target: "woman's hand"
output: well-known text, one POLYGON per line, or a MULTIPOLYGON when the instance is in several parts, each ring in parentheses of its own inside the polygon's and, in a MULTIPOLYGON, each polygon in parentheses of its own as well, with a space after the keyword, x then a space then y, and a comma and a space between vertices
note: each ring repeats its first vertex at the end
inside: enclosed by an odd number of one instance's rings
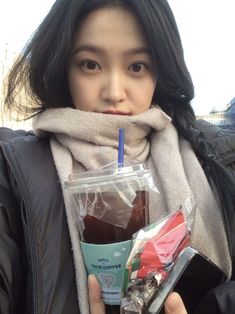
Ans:
POLYGON ((182 300, 178 293, 174 292, 172 292, 167 298, 164 306, 165 312, 165 314, 187 314, 187 312, 184 305, 182 300))
MULTIPOLYGON (((89 297, 90 307, 90 313, 93 314, 105 314, 105 307, 103 302, 101 298, 101 289, 99 284, 95 276, 93 275, 89 275, 88 280, 89 297)), ((177 293, 173 292, 168 297, 165 303, 165 314, 187 314, 185 307, 181 298, 177 293)))
POLYGON ((88 291, 89 295, 90 311, 91 314, 105 314, 105 307, 101 297, 101 288, 95 276, 93 275, 89 275, 88 278, 88 291))

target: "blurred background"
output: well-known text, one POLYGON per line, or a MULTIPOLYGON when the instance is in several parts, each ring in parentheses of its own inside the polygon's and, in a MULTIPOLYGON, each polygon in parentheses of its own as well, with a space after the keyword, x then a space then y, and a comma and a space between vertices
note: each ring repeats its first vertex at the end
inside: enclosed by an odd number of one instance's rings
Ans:
MULTIPOLYGON (((235 30, 234 15, 235 11, 235 0, 168 0, 173 11, 178 25, 181 36, 184 49, 186 62, 193 79, 195 90, 195 97, 192 104, 198 118, 203 118, 216 124, 225 125, 229 123, 235 123, 235 42, 234 36, 235 30)), ((9 68, 16 57, 21 51, 27 41, 35 30, 54 2, 54 0, 1 0, 0 5, 0 86, 7 73, 9 68)), ((0 110, 0 125, 15 128, 22 128, 29 129, 31 126, 31 121, 18 124, 3 117, 0 110)), ((0 109, 3 105, 2 89, 0 95, 0 109)))

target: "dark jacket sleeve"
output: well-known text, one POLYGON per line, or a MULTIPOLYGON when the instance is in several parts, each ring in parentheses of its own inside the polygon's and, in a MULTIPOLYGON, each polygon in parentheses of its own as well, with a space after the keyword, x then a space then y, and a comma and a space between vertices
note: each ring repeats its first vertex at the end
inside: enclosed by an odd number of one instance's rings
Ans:
POLYGON ((205 168, 202 159, 202 165, 210 183, 212 183, 212 188, 216 193, 220 201, 221 213, 224 223, 227 235, 228 243, 232 260, 232 279, 235 280, 235 232, 234 234, 235 226, 235 128, 231 126, 224 128, 209 123, 203 120, 197 120, 197 127, 202 133, 203 137, 207 140, 212 149, 213 154, 206 160, 211 162, 207 163, 205 168))
POLYGON ((20 206, 17 202, 14 191, 12 187, 12 182, 14 185, 14 179, 10 178, 6 161, 0 149, 0 313, 8 314, 19 313, 23 313, 25 294, 25 277, 26 266, 23 262, 25 258, 24 250, 22 229, 20 223, 20 206))
POLYGON ((218 286, 209 292, 201 302, 196 310, 194 314, 206 314, 210 313, 217 314, 233 314, 235 311, 235 281, 228 281, 218 286))
POLYGON ((235 176, 235 127, 230 127, 224 128, 209 123, 209 122, 202 120, 197 120, 197 126, 203 133, 205 137, 213 147, 215 151, 218 161, 224 166, 235 176))

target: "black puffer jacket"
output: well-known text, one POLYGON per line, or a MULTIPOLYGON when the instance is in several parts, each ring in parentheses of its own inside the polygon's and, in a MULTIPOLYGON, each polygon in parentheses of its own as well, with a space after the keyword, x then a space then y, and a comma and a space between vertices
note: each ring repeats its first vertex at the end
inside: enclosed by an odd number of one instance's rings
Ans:
POLYGON ((1 144, 0 163, 0 285, 0 313, 9 314, 19 314, 23 313, 38 314, 68 314, 79 313, 77 302, 74 267, 69 236, 60 184, 55 169, 47 139, 39 139, 32 134, 14 133, 6 129, 1 129, 0 136, 3 140, 1 144))
POLYGON ((216 156, 218 161, 228 169, 235 177, 235 127, 227 128, 222 128, 218 126, 209 123, 203 120, 197 120, 197 128, 204 133, 205 137, 210 143, 214 148, 216 156))
POLYGON ((231 126, 226 128, 222 128, 211 124, 203 120, 199 120, 197 125, 199 130, 203 133, 204 137, 212 148, 210 156, 200 160, 203 168, 212 187, 220 202, 221 214, 226 230, 228 242, 233 264, 233 270, 232 277, 235 281, 235 232, 234 234, 235 226, 235 128, 231 126), (222 164, 227 171, 225 172, 222 166, 222 164), (215 166, 217 163, 219 167, 215 166), (209 167, 207 166, 209 161, 209 167))
MULTIPOLYGON (((71 247, 60 185, 51 154, 48 138, 39 139, 31 133, 21 132, 14 132, 8 129, 0 129, 1 144, 0 157, 0 280, 0 313, 9 314, 17 313, 44 314, 68 314, 79 313, 76 294, 75 275, 71 247)), ((235 143, 234 134, 227 134, 218 142, 219 158, 230 168, 235 170, 235 143), (227 135, 231 138, 227 142, 227 135), (230 146, 232 137, 233 142, 230 146)), ((217 141, 218 134, 212 135, 211 131, 206 135, 213 141, 217 141)), ((206 127, 202 122, 202 128, 206 127)))

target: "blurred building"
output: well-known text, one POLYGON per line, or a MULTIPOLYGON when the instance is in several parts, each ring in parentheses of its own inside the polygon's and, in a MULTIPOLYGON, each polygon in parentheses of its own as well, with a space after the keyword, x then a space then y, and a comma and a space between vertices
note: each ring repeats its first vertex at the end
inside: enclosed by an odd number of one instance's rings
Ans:
POLYGON ((226 105, 224 110, 220 110, 212 109, 212 110, 209 114, 197 116, 197 119, 203 119, 213 124, 222 126, 226 127, 227 125, 231 125, 235 126, 235 97, 226 105))
POLYGON ((226 118, 227 116, 229 120, 230 118, 231 124, 235 126, 235 97, 231 100, 230 105, 226 111, 225 114, 226 118))

